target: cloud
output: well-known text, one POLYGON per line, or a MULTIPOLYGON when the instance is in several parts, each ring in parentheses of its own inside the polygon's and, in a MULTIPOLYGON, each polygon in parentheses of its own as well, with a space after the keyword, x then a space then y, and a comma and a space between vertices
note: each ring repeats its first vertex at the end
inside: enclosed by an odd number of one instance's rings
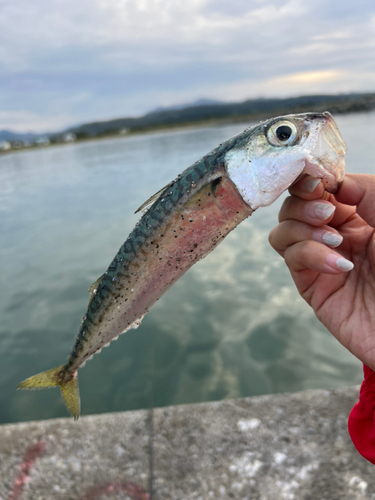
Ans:
POLYGON ((325 71, 320 71, 299 73, 278 78, 279 82, 283 82, 287 84, 293 84, 322 82, 338 80, 342 77, 342 72, 333 70, 327 70, 325 71))
MULTIPOLYGON (((201 90, 205 95, 211 89, 211 96, 218 99, 236 101, 240 101, 244 100, 250 96, 255 97, 289 97, 299 95, 332 93, 367 92, 375 90, 375 71, 355 73, 349 71, 329 70, 325 71, 305 72, 285 75, 278 77, 273 77, 266 79, 255 79, 240 81, 230 84, 220 85, 207 87, 201 90)), ((169 102, 165 104, 171 104, 174 102, 169 102)))
POLYGON ((4 129, 17 130, 24 132, 31 131, 29 132, 36 131, 42 132, 44 131, 59 130, 66 125, 71 123, 71 115, 43 116, 41 114, 24 111, 0 111, 0 130, 4 129))
POLYGON ((8 113, 10 126, 19 130, 27 126, 16 118, 27 112, 31 122, 41 129, 48 123, 69 123, 142 113, 153 107, 193 100, 200 97, 214 97, 229 100, 265 95, 279 96, 300 93, 369 90, 374 89, 375 8, 372 0, 345 1, 305 0, 287 0, 283 3, 264 0, 82 0, 40 0, 33 2, 26 0, 2 0, 0 21, 0 107, 8 113))

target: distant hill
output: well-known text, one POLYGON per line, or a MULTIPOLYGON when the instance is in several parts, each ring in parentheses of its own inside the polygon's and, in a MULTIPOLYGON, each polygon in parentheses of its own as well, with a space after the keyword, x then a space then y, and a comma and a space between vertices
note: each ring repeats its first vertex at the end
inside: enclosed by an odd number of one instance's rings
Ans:
POLYGON ((375 110, 375 93, 350 93, 352 94, 303 96, 288 98, 268 98, 250 99, 243 102, 223 102, 207 99, 201 99, 189 104, 184 104, 163 108, 158 108, 140 117, 127 117, 104 121, 92 122, 72 127, 58 133, 43 134, 27 133, 18 133, 7 130, 0 131, 0 141, 34 141, 43 136, 48 136, 54 142, 60 142, 63 135, 67 133, 73 133, 79 139, 91 138, 122 133, 134 132, 209 122, 214 123, 264 119, 276 115, 312 111, 329 111, 333 114, 375 110))
POLYGON ((7 130, 0 130, 0 141, 32 141, 45 134, 38 134, 30 132, 28 133, 20 133, 14 132, 7 130))
POLYGON ((273 115, 311 111, 329 111, 333 113, 345 113, 361 111, 368 111, 375 108, 375 93, 367 94, 351 94, 304 96, 278 99, 274 98, 248 100, 238 103, 206 103, 156 110, 138 118, 120 118, 107 121, 101 121, 84 124, 80 126, 70 128, 64 132, 73 132, 79 138, 99 136, 116 133, 123 128, 131 132, 172 126, 192 124, 210 120, 219 121, 225 120, 256 119, 273 115))
POLYGON ((179 104, 171 106, 163 107, 158 107, 152 110, 147 114, 149 114, 157 112, 175 110, 179 110, 190 107, 194 107, 206 105, 210 105, 225 104, 221 101, 212 99, 201 98, 191 103, 179 104))

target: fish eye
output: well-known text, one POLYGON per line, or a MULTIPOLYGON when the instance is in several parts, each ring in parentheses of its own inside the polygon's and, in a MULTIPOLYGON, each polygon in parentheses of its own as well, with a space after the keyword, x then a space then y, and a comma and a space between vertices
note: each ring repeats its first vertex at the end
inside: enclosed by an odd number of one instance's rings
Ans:
POLYGON ((297 136, 297 131, 296 127, 293 122, 287 121, 275 122, 268 130, 267 133, 267 138, 270 144, 277 146, 289 146, 293 144, 297 136))

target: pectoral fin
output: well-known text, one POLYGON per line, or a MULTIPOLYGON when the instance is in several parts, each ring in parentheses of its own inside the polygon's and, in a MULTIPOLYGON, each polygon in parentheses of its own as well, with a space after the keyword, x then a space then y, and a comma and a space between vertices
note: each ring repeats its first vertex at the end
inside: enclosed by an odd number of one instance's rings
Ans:
POLYGON ((92 301, 95 296, 97 290, 104 276, 104 274, 103 274, 90 286, 89 291, 88 289, 90 296, 89 305, 89 307, 92 301))

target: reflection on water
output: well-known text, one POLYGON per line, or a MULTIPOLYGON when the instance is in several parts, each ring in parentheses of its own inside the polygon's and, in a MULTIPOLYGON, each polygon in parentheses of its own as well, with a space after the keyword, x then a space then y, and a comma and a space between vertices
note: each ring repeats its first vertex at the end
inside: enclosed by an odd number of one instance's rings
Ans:
MULTIPOLYGON (((67 415, 58 391, 15 392, 16 385, 28 376, 63 363, 69 353, 88 302, 88 288, 105 269, 138 219, 134 212, 150 195, 211 149, 246 126, 238 125, 146 135, 9 154, 0 157, 0 253, 1 279, 0 312, 0 422, 40 419, 67 415)), ((299 297, 282 260, 267 244, 268 231, 276 224, 280 200, 270 207, 260 210, 242 224, 210 255, 191 269, 151 310, 138 330, 128 332, 89 363, 79 372, 83 414, 148 407, 151 401, 158 406, 312 388, 326 388, 358 383, 361 377, 361 365, 335 341, 313 316, 309 308, 299 297)), ((372 172, 375 114, 340 116, 337 121, 349 147, 347 165, 350 172, 372 172)))

